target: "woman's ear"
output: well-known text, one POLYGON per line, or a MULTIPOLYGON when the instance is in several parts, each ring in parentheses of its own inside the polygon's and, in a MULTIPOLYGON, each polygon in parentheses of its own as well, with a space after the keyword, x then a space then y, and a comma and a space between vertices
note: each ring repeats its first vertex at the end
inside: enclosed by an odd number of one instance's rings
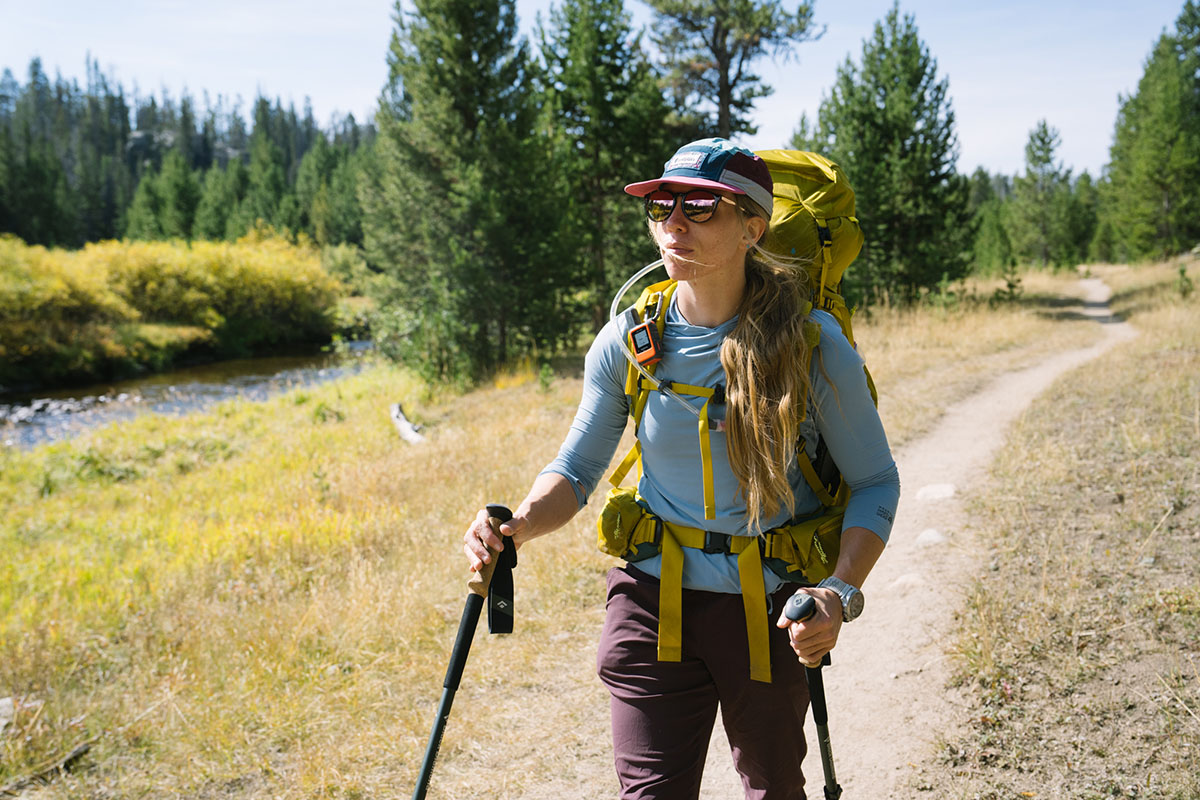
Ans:
POLYGON ((749 244, 758 243, 764 234, 767 227, 767 222, 764 218, 757 216, 751 216, 746 220, 745 227, 746 238, 749 244))

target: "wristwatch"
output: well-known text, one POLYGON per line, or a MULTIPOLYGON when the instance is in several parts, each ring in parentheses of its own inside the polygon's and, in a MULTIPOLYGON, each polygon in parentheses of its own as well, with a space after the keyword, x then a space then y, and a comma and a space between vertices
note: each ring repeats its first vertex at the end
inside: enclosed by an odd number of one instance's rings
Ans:
POLYGON ((862 592, 857 588, 835 577, 829 576, 817 584, 818 588, 826 588, 831 589, 839 595, 842 605, 844 622, 850 622, 857 618, 862 612, 864 605, 864 597, 862 592))

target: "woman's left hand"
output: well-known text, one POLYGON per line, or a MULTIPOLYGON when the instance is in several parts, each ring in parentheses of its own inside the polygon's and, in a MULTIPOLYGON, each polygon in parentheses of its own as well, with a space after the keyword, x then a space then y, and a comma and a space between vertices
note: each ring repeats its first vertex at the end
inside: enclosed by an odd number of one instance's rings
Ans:
POLYGON ((778 628, 787 628, 792 648, 805 666, 814 667, 819 665, 822 658, 835 647, 843 620, 843 610, 840 596, 831 589, 812 587, 797 590, 812 595, 816 604, 816 611, 807 621, 793 622, 781 612, 776 624, 778 628))

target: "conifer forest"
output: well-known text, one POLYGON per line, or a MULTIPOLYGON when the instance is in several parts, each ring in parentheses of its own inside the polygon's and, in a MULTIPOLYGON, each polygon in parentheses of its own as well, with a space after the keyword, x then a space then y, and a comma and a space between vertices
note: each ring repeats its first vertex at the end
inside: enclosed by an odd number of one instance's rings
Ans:
MULTIPOLYGON (((817 34, 811 2, 791 12, 772 0, 651 0, 653 24, 635 29, 623 0, 558 0, 531 38, 519 34, 514 0, 416 0, 396 7, 386 83, 371 121, 347 116, 319 126, 309 106, 300 110, 260 95, 246 108, 223 97, 136 93, 89 63, 84 83, 48 74, 45 64, 6 65, 0 80, 0 235, 64 254, 106 240, 189 243, 275 236, 316 252, 349 293, 371 298, 369 329, 381 353, 413 364, 429 379, 472 380, 518 358, 541 358, 572 347, 604 321, 613 292, 633 270, 655 257, 639 208, 620 192, 631 176, 656 174, 677 145, 696 137, 753 133, 755 100, 773 91, 743 65, 798 49, 817 34)), ((970 274, 1003 275, 1024 266, 1070 267, 1082 262, 1150 260, 1188 252, 1200 242, 1200 4, 1187 0, 1156 42, 1147 42, 1142 77, 1113 120, 1109 161, 1099 175, 1073 172, 1060 158, 1061 136, 1050 118, 1028 131, 1024 169, 1017 174, 961 173, 953 96, 913 18, 895 5, 840 68, 814 119, 798 117, 790 147, 820 151, 842 166, 855 188, 867 245, 847 278, 846 295, 859 304, 916 302, 970 274)), ((0 288, 0 325, 31 312, 0 288)))

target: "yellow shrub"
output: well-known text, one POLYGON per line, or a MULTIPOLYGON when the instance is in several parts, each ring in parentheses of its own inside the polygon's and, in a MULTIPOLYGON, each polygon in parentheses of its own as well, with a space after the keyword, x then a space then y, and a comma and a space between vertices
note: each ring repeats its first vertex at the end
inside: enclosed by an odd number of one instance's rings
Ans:
POLYGON ((266 346, 328 341, 334 328, 336 302, 344 292, 341 284, 322 269, 319 252, 309 243, 294 244, 263 231, 237 242, 98 242, 74 252, 27 246, 15 237, 0 237, 0 384, 43 383, 103 377, 150 367, 160 368, 187 348, 201 345, 218 354, 249 354, 266 346), (156 323, 154 337, 142 337, 134 323, 156 323))

